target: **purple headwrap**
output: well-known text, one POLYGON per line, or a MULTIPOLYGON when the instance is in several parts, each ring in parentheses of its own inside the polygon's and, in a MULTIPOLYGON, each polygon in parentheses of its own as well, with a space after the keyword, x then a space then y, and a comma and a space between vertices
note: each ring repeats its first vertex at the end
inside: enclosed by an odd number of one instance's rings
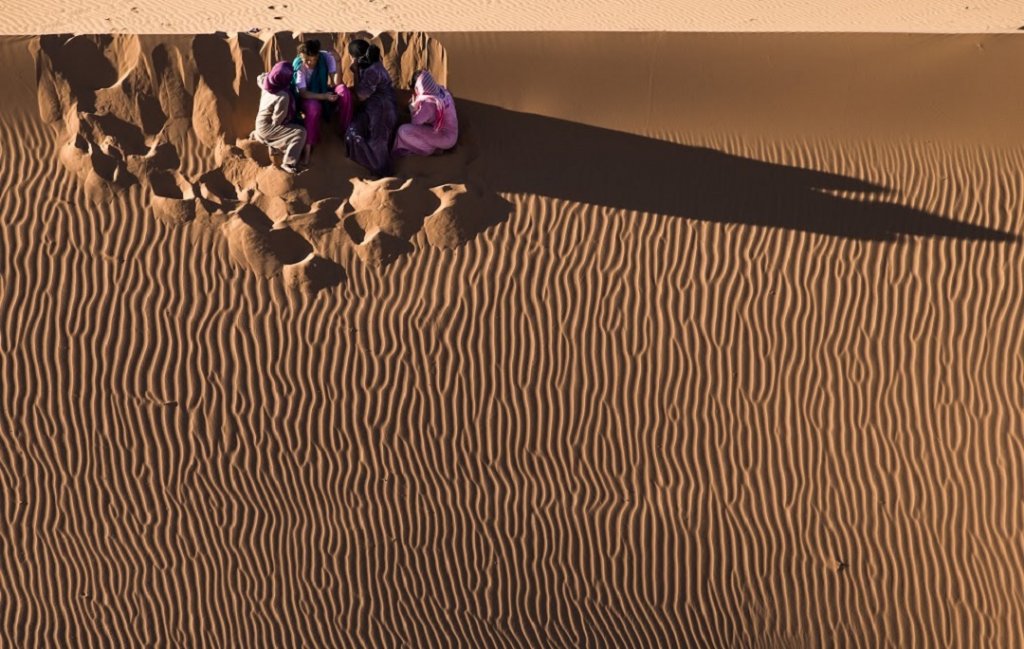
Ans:
POLYGON ((293 73, 292 65, 286 61, 279 61, 273 67, 264 79, 264 89, 275 94, 288 89, 292 79, 293 73))

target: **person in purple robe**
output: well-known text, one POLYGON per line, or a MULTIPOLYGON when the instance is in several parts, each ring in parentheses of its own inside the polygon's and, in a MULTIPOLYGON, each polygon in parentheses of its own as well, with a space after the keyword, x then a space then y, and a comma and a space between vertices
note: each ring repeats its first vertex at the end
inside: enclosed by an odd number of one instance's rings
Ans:
POLYGON ((354 60, 353 71, 355 75, 354 94, 360 103, 346 134, 346 144, 349 157, 379 177, 391 175, 393 171, 393 162, 391 154, 391 144, 397 123, 397 106, 392 81, 382 62, 379 48, 361 39, 350 42, 348 49, 354 60))

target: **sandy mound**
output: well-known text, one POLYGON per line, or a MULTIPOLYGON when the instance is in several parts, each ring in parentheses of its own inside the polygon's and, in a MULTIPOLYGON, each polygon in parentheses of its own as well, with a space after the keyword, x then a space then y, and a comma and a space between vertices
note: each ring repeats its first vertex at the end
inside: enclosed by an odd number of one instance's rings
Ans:
POLYGON ((222 227, 232 259, 242 266, 263 277, 268 278, 279 274, 286 265, 299 263, 313 252, 311 244, 297 233, 287 228, 275 229, 262 211, 250 204, 245 204, 229 217, 222 227))
MULTIPOLYGON (((255 78, 275 60, 293 57, 298 41, 314 36, 337 55, 351 83, 346 43, 355 35, 275 33, 262 40, 249 34, 211 34, 176 40, 128 35, 78 36, 43 36, 31 44, 37 70, 39 115, 58 135, 60 161, 81 180, 91 201, 107 203, 135 185, 146 195, 155 218, 173 226, 192 222, 215 227, 227 237, 233 259, 262 277, 270 277, 311 254, 317 242, 349 240, 361 257, 375 264, 412 251, 410 241, 439 203, 429 184, 467 178, 474 145, 466 143, 459 154, 421 162, 413 176, 364 181, 365 170, 345 158, 343 143, 334 136, 318 148, 311 168, 296 176, 281 171, 276 153, 246 137, 252 128, 259 99, 255 78), (355 238, 342 224, 348 218, 361 233, 355 238), (345 204, 344 219, 332 212, 345 204)), ((446 78, 446 50, 430 37, 417 33, 384 33, 375 37, 398 88, 407 87, 414 71, 427 66, 442 83, 446 78)), ((325 288, 339 282, 316 279, 328 261, 314 255, 316 271, 290 271, 288 286, 325 288)), ((345 255, 336 245, 329 245, 318 254, 345 255)), ((480 229, 460 228, 460 237, 480 229)))
POLYGON ((307 257, 297 263, 285 265, 283 271, 284 283, 286 287, 300 291, 311 296, 320 290, 341 284, 344 280, 344 272, 341 266, 325 258, 310 253, 307 257))
POLYGON ((345 212, 351 216, 365 232, 374 229, 402 239, 410 239, 422 226, 424 217, 431 212, 436 204, 436 200, 428 188, 412 179, 386 178, 374 181, 356 181, 345 212))
POLYGON ((196 204, 197 196, 195 186, 178 172, 158 171, 149 175, 147 179, 150 190, 150 204, 155 215, 164 222, 170 225, 181 225, 194 219, 196 215, 196 204))
POLYGON ((428 240, 432 245, 449 250, 463 244, 487 228, 504 220, 510 211, 510 204, 495 195, 468 188, 465 184, 446 184, 430 189, 441 200, 438 208, 426 219, 424 229, 428 240))

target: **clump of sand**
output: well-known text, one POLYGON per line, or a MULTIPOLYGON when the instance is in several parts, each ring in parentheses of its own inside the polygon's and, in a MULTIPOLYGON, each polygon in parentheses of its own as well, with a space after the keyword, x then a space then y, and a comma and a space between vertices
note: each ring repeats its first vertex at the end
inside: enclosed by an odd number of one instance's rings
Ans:
POLYGON ((444 184, 430 189, 440 201, 440 206, 425 219, 424 230, 430 244, 439 248, 450 249, 463 245, 472 238, 501 219, 507 211, 507 203, 496 196, 464 184, 444 184))

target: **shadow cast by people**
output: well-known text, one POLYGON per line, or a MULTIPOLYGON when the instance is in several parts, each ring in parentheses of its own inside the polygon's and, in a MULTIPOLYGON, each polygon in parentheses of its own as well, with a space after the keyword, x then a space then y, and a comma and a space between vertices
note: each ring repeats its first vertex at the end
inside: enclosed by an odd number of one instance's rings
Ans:
POLYGON ((524 193, 561 198, 588 204, 712 222, 767 226, 864 240, 893 241, 906 235, 948 237, 969 240, 1006 242, 1018 240, 1017 234, 959 221, 895 203, 899 195, 889 188, 852 177, 755 160, 701 147, 682 145, 554 118, 518 112, 476 102, 456 99, 460 118, 472 134, 459 145, 480 148, 479 169, 488 186, 497 192, 524 193), (832 192, 860 192, 868 195, 870 200, 855 200, 838 196, 832 192))

